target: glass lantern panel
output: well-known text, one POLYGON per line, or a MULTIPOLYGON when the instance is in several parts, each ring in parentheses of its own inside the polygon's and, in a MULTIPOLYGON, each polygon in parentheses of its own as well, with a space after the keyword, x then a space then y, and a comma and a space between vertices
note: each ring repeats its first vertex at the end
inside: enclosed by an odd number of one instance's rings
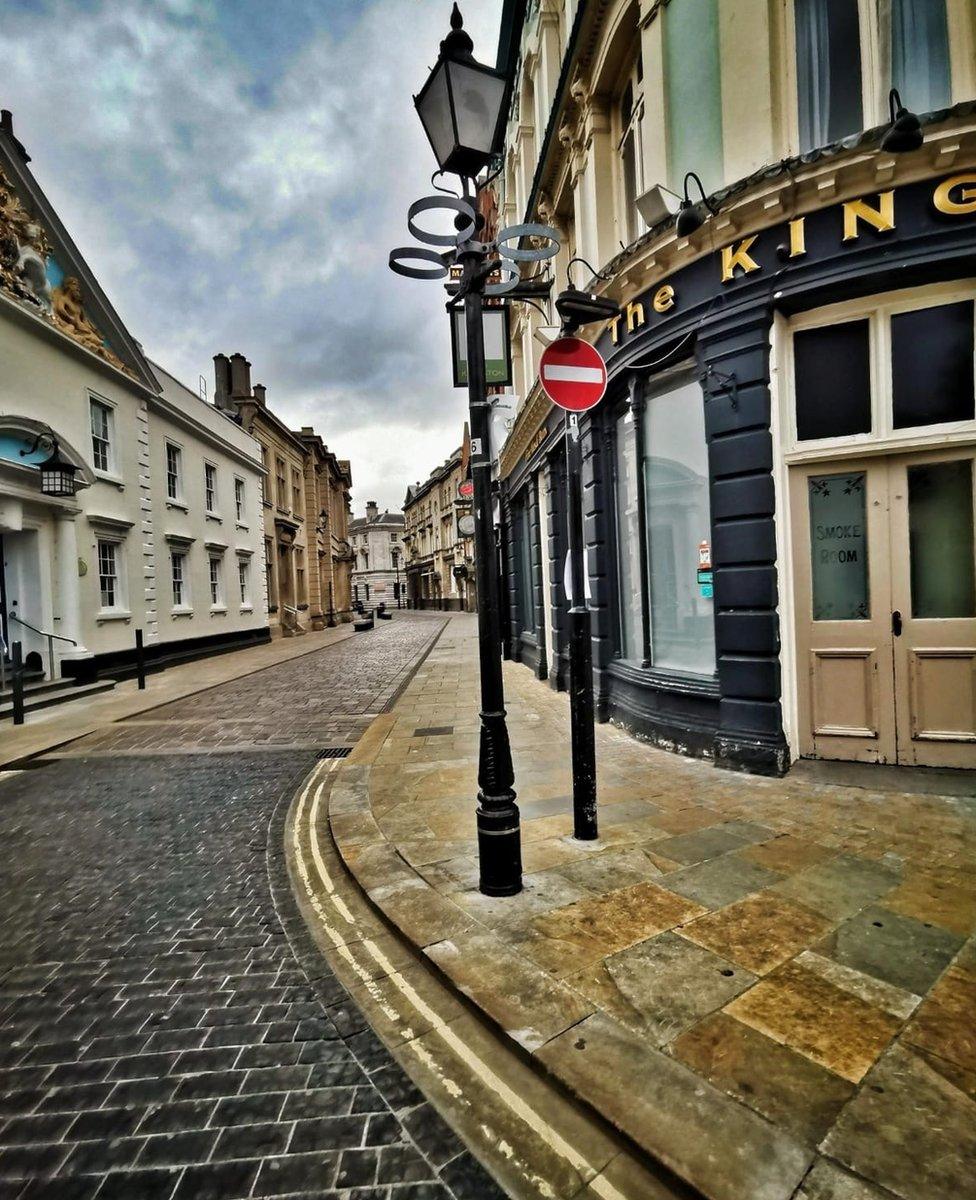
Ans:
POLYGON ((439 165, 443 167, 450 157, 456 145, 456 141, 451 112, 451 102, 448 87, 446 63, 440 62, 435 69, 427 87, 419 99, 417 106, 419 115, 432 145, 439 165))
POLYGON ((488 156, 492 152, 505 92, 505 80, 490 72, 459 62, 451 62, 449 66, 451 90, 454 104, 458 141, 462 147, 488 156))

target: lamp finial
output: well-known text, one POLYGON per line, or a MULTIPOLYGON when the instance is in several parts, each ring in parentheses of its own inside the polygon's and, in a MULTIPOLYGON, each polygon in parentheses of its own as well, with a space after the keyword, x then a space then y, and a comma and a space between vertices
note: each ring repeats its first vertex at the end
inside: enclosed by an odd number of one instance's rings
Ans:
POLYGON ((441 54, 443 58, 460 59, 469 59, 473 57, 473 41, 463 28, 463 18, 457 3, 455 0, 450 19, 451 31, 441 43, 441 54))

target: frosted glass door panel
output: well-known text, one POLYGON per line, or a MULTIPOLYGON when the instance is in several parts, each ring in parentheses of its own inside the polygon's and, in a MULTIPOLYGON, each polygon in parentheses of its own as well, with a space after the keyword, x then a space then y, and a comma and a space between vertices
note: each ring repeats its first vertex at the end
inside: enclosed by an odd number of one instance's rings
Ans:
POLYGON ((976 584, 974 580, 974 532, 972 460, 917 465, 908 469, 909 532, 912 616, 923 619, 966 618, 976 616, 976 584))
POLYGON ((868 549, 865 504, 865 477, 863 473, 813 476, 808 480, 809 496, 813 620, 818 621, 868 620, 870 616, 868 585, 868 549))
POLYGON ((634 433, 635 426, 632 416, 628 413, 616 422, 617 520, 621 632, 621 655, 626 659, 640 661, 643 656, 642 610, 641 599, 641 560, 639 526, 637 477, 638 459, 634 433))

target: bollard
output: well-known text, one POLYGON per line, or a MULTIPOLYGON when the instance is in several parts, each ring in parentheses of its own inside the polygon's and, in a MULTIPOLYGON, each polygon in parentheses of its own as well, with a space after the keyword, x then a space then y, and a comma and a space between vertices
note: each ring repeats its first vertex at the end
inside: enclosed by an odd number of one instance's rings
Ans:
POLYGON ((13 725, 24 725, 24 695, 22 649, 21 642, 16 641, 11 644, 12 668, 12 699, 13 725))
POLYGON ((138 685, 138 690, 145 690, 146 685, 145 666, 143 639, 143 633, 142 629, 136 629, 135 633, 136 645, 136 666, 138 685))

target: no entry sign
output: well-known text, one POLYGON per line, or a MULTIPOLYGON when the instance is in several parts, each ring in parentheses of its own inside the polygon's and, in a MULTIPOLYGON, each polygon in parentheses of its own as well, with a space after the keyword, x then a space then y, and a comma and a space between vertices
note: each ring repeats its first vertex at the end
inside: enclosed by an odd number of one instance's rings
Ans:
POLYGON ((540 360, 540 380, 543 390, 556 405, 570 412, 583 412, 597 405, 605 393, 607 382, 606 365, 600 353, 591 345, 577 338, 565 337, 559 339, 546 348, 540 360))

